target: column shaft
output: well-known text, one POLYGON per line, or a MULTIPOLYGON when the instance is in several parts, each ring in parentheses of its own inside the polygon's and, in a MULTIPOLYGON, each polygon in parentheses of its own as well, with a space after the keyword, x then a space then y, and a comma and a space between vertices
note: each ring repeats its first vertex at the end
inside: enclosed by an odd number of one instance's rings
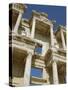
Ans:
POLYGON ((35 27, 36 21, 34 16, 32 24, 31 36, 33 38, 34 38, 35 32, 35 27))
POLYGON ((31 67, 32 55, 33 54, 29 53, 26 59, 26 62, 24 74, 24 84, 25 86, 30 84, 30 77, 31 71, 31 67))
POLYGON ((51 25, 50 28, 51 40, 51 46, 54 46, 54 41, 53 30, 53 25, 51 25))
POLYGON ((16 33, 17 33, 18 28, 22 17, 22 13, 20 12, 17 20, 13 31, 16 33))
POLYGON ((57 64, 56 61, 53 61, 52 65, 53 69, 53 82, 54 84, 58 84, 59 83, 58 76, 57 64))
POLYGON ((61 32, 61 38, 63 47, 65 50, 66 44, 65 46, 65 41, 62 29, 61 32))
POLYGON ((49 76, 45 68, 43 68, 43 79, 47 81, 48 82, 43 83, 45 84, 49 84, 49 76))
POLYGON ((47 76, 46 71, 43 67, 43 79, 46 79, 47 76))

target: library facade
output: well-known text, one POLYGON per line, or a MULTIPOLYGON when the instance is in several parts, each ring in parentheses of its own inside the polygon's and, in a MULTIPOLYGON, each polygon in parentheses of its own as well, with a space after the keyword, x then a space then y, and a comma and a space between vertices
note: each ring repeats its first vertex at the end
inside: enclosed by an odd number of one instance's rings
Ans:
POLYGON ((43 12, 38 12, 34 10, 32 12, 31 18, 29 20, 25 18, 23 18, 23 14, 26 12, 27 6, 23 4, 16 3, 14 4, 10 4, 9 7, 9 85, 14 86, 23 86, 36 85, 40 85, 57 84, 62 84, 66 83, 66 27, 61 25, 58 26, 57 30, 54 31, 53 29, 54 25, 53 26, 53 21, 48 19, 48 14, 47 14, 43 12))

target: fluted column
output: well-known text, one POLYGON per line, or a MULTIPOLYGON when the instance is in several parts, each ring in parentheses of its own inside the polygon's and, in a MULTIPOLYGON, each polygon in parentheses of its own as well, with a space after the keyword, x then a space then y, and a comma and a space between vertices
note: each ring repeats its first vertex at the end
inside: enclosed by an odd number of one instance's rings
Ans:
POLYGON ((33 17, 32 26, 31 33, 31 37, 34 38, 35 33, 35 29, 36 19, 37 18, 33 17))
POLYGON ((59 83, 58 76, 57 63, 56 61, 53 61, 52 65, 53 73, 53 82, 54 84, 58 84, 59 83))
POLYGON ((24 74, 24 85, 27 86, 25 85, 30 85, 30 80, 31 68, 32 57, 32 53, 28 53, 28 55, 26 59, 25 69, 24 74))

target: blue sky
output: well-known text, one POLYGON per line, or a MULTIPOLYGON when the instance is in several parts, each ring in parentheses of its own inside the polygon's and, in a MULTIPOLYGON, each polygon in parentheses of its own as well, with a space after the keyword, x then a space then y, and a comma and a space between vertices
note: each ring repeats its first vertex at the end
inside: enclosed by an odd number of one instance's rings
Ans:
POLYGON ((42 69, 36 68, 32 68, 31 71, 31 76, 40 77, 41 79, 42 75, 42 69))
POLYGON ((55 23, 56 26, 60 24, 61 25, 67 26, 66 25, 66 7, 64 6, 57 6, 43 5, 38 5, 30 4, 26 4, 27 6, 27 8, 25 12, 23 17, 28 18, 28 20, 31 16, 32 12, 32 10, 40 11, 38 12, 44 12, 48 14, 48 18, 52 20, 54 20, 52 19, 56 20, 56 25, 55 23))

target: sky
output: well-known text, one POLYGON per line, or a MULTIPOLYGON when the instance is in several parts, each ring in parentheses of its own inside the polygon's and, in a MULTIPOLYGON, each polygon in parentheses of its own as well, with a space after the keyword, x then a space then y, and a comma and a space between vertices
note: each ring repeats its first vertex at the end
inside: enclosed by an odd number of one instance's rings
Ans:
POLYGON ((35 10, 39 12, 44 12, 48 14, 48 18, 51 20, 56 20, 56 23, 54 25, 56 28, 59 24, 60 25, 66 26, 66 7, 64 6, 56 6, 44 5, 40 5, 30 4, 26 4, 27 6, 27 8, 23 16, 25 18, 29 19, 31 17, 32 11, 33 10, 35 10))
POLYGON ((42 69, 34 68, 32 68, 31 71, 31 76, 33 76, 41 78, 42 76, 42 69))

